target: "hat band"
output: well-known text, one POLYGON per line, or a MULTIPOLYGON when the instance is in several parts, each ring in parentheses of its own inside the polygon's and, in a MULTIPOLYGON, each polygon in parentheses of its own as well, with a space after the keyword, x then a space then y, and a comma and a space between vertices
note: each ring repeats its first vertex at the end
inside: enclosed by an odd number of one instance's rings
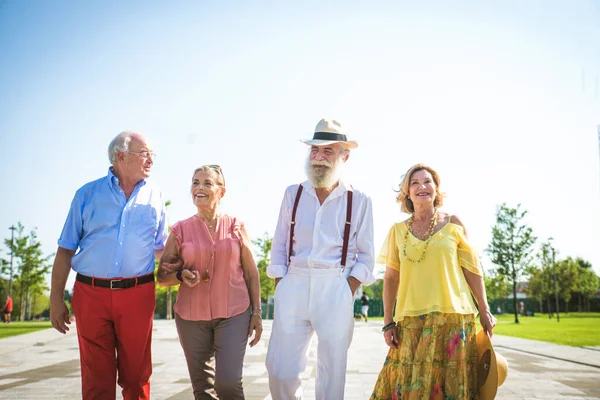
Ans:
POLYGON ((315 132, 313 138, 313 140, 317 140, 338 141, 343 141, 343 142, 347 141, 346 135, 342 134, 333 133, 327 132, 315 132))

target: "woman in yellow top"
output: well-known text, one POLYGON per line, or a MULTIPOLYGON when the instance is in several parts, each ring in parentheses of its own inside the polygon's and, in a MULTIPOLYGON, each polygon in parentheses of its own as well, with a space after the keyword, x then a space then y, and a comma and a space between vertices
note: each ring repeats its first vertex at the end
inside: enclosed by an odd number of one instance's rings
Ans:
POLYGON ((383 295, 384 309, 384 339, 390 349, 370 399, 477 399, 477 357, 475 337, 477 309, 472 299, 472 293, 479 306, 480 322, 491 337, 496 322, 487 303, 485 288, 477 255, 467 241, 464 227, 458 217, 437 211, 443 202, 443 196, 439 189, 440 179, 435 169, 418 163, 410 168, 402 180, 397 198, 403 211, 412 214, 408 220, 393 225, 389 232, 378 261, 386 266, 383 295))

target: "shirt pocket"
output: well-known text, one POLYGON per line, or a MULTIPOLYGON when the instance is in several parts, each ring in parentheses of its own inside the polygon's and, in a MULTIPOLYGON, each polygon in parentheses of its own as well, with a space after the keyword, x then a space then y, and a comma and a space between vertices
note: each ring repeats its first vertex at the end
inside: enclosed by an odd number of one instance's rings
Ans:
POLYGON ((156 236, 157 228, 157 215, 156 211, 152 206, 148 205, 138 205, 136 208, 136 231, 139 236, 144 239, 154 238, 156 236))

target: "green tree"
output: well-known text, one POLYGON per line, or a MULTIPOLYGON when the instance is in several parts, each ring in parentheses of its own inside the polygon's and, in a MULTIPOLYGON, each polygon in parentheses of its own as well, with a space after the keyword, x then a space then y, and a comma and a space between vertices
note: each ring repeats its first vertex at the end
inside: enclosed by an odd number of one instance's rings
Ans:
POLYGON ((589 313, 590 309, 590 299, 593 298, 598 291, 600 287, 600 279, 594 272, 590 267, 589 269, 580 267, 578 279, 577 284, 578 291, 581 297, 587 305, 586 309, 589 313))
POLYGON ((272 238, 266 233, 264 233, 263 237, 252 241, 256 248, 257 267, 259 271, 261 292, 261 298, 263 302, 267 302, 269 297, 273 295, 274 293, 275 284, 274 279, 268 277, 266 270, 270 263, 270 255, 272 244, 272 238))
POLYGON ((529 265, 531 249, 537 239, 532 234, 532 229, 522 222, 528 211, 520 211, 520 204, 515 208, 508 207, 504 203, 498 207, 496 218, 496 223, 492 230, 492 240, 486 250, 492 261, 496 266, 496 272, 500 275, 505 277, 512 282, 513 290, 513 300, 515 323, 519 323, 516 292, 518 280, 523 274, 529 265))
POLYGON ((559 297, 565 301, 566 313, 570 312, 568 306, 573 294, 577 289, 579 270, 579 265, 570 257, 567 258, 558 262, 556 266, 557 282, 559 297))
POLYGON ((382 298, 383 294, 383 280, 379 278, 376 282, 368 286, 363 286, 363 293, 364 293, 371 299, 378 298, 382 298))
MULTIPOLYGON (((31 304, 31 296, 42 292, 47 289, 45 276, 51 269, 50 258, 54 255, 44 256, 41 249, 41 245, 34 230, 25 235, 25 227, 20 223, 18 223, 14 242, 9 238, 5 239, 5 244, 10 250, 13 255, 13 277, 14 287, 18 289, 17 303, 19 307, 19 319, 23 320, 31 317, 27 306, 31 304)), ((9 262, 3 261, 2 273, 6 274, 9 270, 9 262)))
POLYGON ((597 283, 598 276, 593 272, 592 265, 590 262, 579 257, 575 258, 578 269, 578 279, 574 293, 577 297, 577 307, 579 311, 589 310, 589 301, 592 296, 596 294, 598 287, 597 283))
MULTIPOLYGON (((165 319, 169 320, 173 319, 173 300, 174 296, 176 296, 180 286, 172 286, 166 287, 160 286, 156 278, 155 288, 156 286, 156 304, 155 311, 158 316, 165 319)), ((159 260, 155 260, 155 277, 159 276, 158 275, 159 260)))
MULTIPOLYGON (((541 268, 537 266, 533 266, 527 270, 529 277, 526 292, 529 296, 537 300, 539 303, 540 312, 543 313, 544 306, 543 305, 546 298, 549 302, 550 288, 550 281, 546 272, 546 269, 541 268)), ((548 303, 548 312, 550 312, 550 306, 548 303)))
POLYGON ((511 292, 509 283, 506 277, 497 273, 492 273, 491 276, 484 276, 484 282, 488 299, 492 300, 503 299, 507 298, 510 292, 511 292))
POLYGON ((538 266, 534 266, 528 269, 529 280, 528 285, 528 293, 540 302, 540 312, 543 312, 543 300, 547 300, 548 313, 549 317, 552 317, 551 297, 555 294, 554 281, 554 259, 556 251, 551 244, 551 239, 548 240, 542 244, 539 251, 536 256, 538 266))
POLYGON ((48 295, 47 296, 47 291, 37 291, 32 294, 31 299, 31 318, 33 319, 39 317, 44 317, 49 316, 50 299, 48 295))
POLYGON ((156 290, 156 306, 155 311, 159 318, 172 319, 173 315, 173 302, 169 300, 169 297, 173 298, 176 297, 179 287, 180 286, 164 287, 157 285, 156 290))
POLYGON ((575 261, 578 265, 579 268, 586 270, 590 270, 592 269, 592 265, 590 262, 579 257, 578 256, 575 260, 575 261))

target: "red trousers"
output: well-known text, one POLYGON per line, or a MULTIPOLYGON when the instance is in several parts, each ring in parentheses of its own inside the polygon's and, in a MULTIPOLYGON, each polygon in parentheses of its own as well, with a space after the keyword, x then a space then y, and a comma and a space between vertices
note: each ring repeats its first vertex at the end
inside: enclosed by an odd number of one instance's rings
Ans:
POLYGON ((82 396, 84 400, 93 399, 116 399, 116 384, 118 371, 118 381, 124 400, 143 399, 150 399, 150 386, 149 379, 152 373, 151 352, 152 329, 155 306, 155 287, 153 283, 142 284, 132 288, 115 290, 88 285, 77 281, 75 283, 72 304, 78 335, 82 381, 82 396))

